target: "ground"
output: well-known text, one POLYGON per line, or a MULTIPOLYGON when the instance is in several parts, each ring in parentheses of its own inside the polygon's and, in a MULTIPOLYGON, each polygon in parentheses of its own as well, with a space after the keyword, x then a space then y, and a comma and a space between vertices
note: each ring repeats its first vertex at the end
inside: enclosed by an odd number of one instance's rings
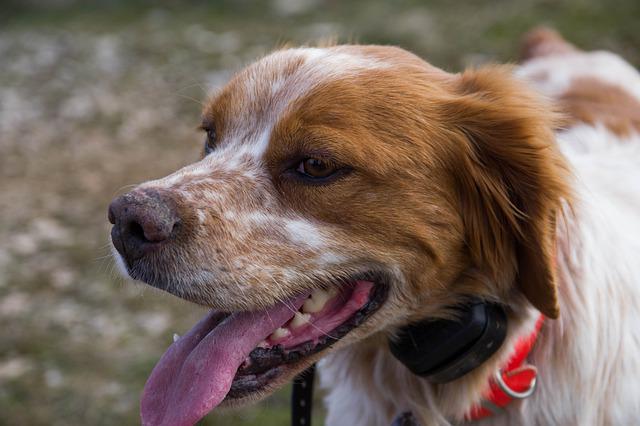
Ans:
MULTIPOLYGON (((516 61, 518 37, 538 23, 553 26, 583 48, 616 50, 637 66, 640 62, 639 2, 635 0, 605 1, 585 0, 555 1, 549 0, 452 2, 448 1, 370 1, 306 0, 165 2, 165 6, 149 7, 146 1, 0 0, 0 425, 121 425, 138 423, 138 398, 150 370, 171 341, 172 334, 187 331, 206 311, 117 276, 109 256, 106 208, 112 197, 136 182, 163 175, 198 158, 204 136, 198 133, 200 103, 210 89, 221 86, 241 66, 279 46, 330 39, 345 42, 396 44, 407 48, 446 70, 455 71, 493 61, 516 61)), ((261 404, 234 413, 212 414, 202 421, 203 425, 282 425, 289 420, 287 388, 261 404)), ((320 424, 322 410, 318 407, 316 424, 320 424)))

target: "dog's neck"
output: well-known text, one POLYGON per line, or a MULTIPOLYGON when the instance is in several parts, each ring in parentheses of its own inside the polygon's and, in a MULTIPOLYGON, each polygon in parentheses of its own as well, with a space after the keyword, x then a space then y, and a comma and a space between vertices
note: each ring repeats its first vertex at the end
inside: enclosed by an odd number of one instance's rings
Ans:
MULTIPOLYGON (((467 413, 481 401, 486 392, 490 380, 496 371, 507 362, 517 341, 533 332, 539 314, 536 310, 531 309, 519 318, 511 318, 507 338, 501 349, 486 362, 465 376, 450 383, 439 385, 434 385, 412 373, 389 352, 385 336, 375 336, 358 345, 338 351, 321 364, 323 375, 323 386, 334 388, 328 398, 329 405, 358 404, 354 399, 355 394, 379 406, 350 411, 359 415, 372 416, 371 422, 364 422, 360 419, 352 424, 382 424, 380 416, 384 416, 390 424, 394 416, 404 411, 411 411, 422 425, 447 424, 451 421, 462 421, 467 413)), ((330 418, 327 424, 335 424, 330 418)), ((360 401, 363 406, 368 403, 360 401)), ((340 410, 342 414, 349 411, 340 410)))

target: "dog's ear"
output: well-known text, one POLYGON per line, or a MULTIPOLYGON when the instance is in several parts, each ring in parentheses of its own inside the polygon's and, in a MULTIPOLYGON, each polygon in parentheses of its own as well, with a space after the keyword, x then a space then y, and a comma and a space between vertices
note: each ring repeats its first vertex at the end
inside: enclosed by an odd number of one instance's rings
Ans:
POLYGON ((559 313, 554 262, 555 252, 555 227, 556 215, 561 213, 561 202, 569 199, 568 175, 567 168, 557 148, 553 131, 558 119, 549 104, 513 76, 510 68, 497 66, 466 72, 456 77, 454 96, 447 104, 446 116, 457 132, 461 149, 456 164, 463 169, 454 171, 470 255, 475 266, 501 285, 511 286, 514 280, 519 289, 536 308, 548 317, 557 318, 559 313))

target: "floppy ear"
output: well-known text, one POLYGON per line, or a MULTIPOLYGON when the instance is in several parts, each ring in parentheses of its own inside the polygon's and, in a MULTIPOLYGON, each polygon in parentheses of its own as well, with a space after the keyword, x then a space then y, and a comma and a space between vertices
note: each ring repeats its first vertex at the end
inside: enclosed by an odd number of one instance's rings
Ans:
POLYGON ((554 262, 555 252, 555 218, 561 211, 562 200, 569 200, 568 173, 564 161, 557 148, 553 130, 557 117, 550 106, 523 83, 514 78, 509 67, 490 67, 479 70, 468 71, 457 77, 454 97, 447 105, 446 115, 456 129, 462 149, 456 162, 464 168, 455 172, 468 246, 474 266, 500 285, 511 286, 515 283, 519 289, 535 307, 548 317, 557 318, 559 313, 554 262))

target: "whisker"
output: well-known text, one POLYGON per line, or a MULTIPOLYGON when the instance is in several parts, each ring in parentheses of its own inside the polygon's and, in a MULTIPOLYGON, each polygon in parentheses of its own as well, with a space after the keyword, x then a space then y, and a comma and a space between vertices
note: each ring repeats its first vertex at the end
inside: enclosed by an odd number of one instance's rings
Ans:
POLYGON ((198 87, 200 89, 204 92, 205 92, 208 90, 206 86, 200 82, 194 81, 194 82, 185 86, 183 86, 175 92, 177 93, 194 87, 198 87))
POLYGON ((136 187, 139 184, 128 184, 121 187, 115 191, 113 192, 112 196, 114 196, 119 193, 123 192, 128 189, 136 187))
POLYGON ((205 105, 203 102, 197 99, 187 95, 179 93, 176 93, 174 94, 184 99, 192 101, 196 103, 202 107, 206 106, 205 105))

